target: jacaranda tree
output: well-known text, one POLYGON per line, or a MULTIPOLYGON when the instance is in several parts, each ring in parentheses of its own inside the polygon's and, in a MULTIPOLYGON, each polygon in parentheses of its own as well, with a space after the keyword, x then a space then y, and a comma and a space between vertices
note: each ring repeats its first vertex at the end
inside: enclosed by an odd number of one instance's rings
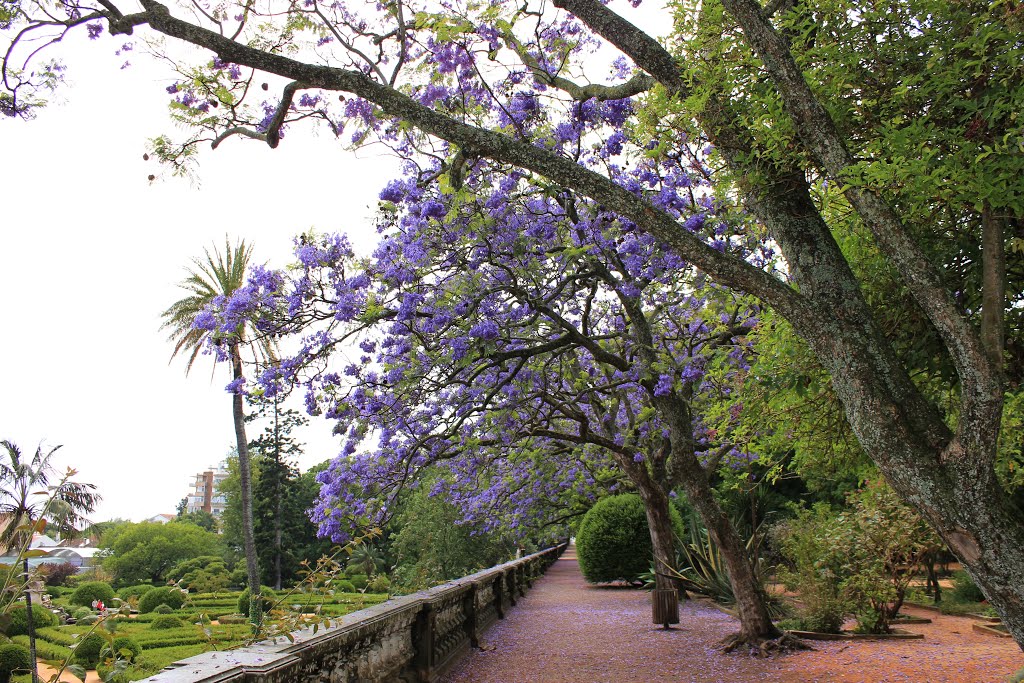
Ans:
MULTIPOLYGON (((738 340, 755 324, 750 306, 717 287, 684 278, 679 257, 594 204, 529 189, 524 193, 490 190, 506 181, 488 173, 466 179, 467 193, 457 197, 419 188, 416 177, 393 183, 383 191, 385 235, 374 256, 357 270, 344 240, 303 238, 296 249, 300 263, 287 274, 260 270, 236 298, 213 308, 219 326, 232 327, 242 315, 267 335, 306 334, 302 351, 261 376, 272 394, 305 378, 312 407, 340 421, 335 431, 349 436, 345 451, 326 476, 317 515, 325 532, 340 537, 347 522, 370 512, 388 512, 399 491, 422 470, 442 466, 452 474, 436 483, 435 490, 458 503, 470 522, 523 524, 545 502, 571 491, 601 457, 612 461, 641 495, 649 521, 659 587, 671 585, 675 554, 669 511, 669 492, 682 485, 726 558, 739 601, 743 643, 776 636, 742 543, 714 498, 701 458, 713 465, 740 457, 725 431, 713 435, 701 423, 699 407, 717 388, 712 367, 721 379, 746 368, 744 345, 738 340), (364 356, 338 373, 327 371, 331 359, 359 334, 364 356), (367 434, 380 436, 367 452, 364 442, 367 434)), ((680 202, 672 210, 689 212, 723 248, 741 250, 744 237, 714 212, 714 201, 680 202)), ((659 165, 644 162, 631 174, 648 177, 659 165)), ((702 181, 676 169, 699 194, 702 181)))
POLYGON ((674 34, 661 43, 599 0, 484 4, 397 2, 378 4, 260 2, 174 8, 149 0, 135 13, 111 0, 59 4, 19 0, 5 3, 0 17, 14 43, 4 54, 2 110, 27 116, 64 72, 41 45, 70 31, 159 34, 209 51, 199 64, 178 64, 182 78, 171 88, 173 114, 188 130, 184 139, 157 138, 156 153, 171 162, 183 162, 204 140, 217 146, 236 136, 278 146, 285 128, 316 121, 354 141, 381 139, 408 156, 431 155, 442 163, 435 181, 455 192, 484 167, 566 195, 587 197, 655 238, 720 284, 756 297, 789 322, 827 370, 855 436, 898 493, 933 524, 999 611, 1018 643, 1024 644, 1024 524, 993 468, 1004 407, 1006 312, 1019 310, 1020 291, 1006 292, 1009 252, 1024 213, 1019 149, 1023 44, 1019 15, 1013 4, 900 0, 874 5, 834 0, 813 8, 802 3, 731 0, 676 4, 674 34), (725 205, 742 204, 786 260, 782 277, 713 244, 665 207, 658 192, 621 181, 616 171, 645 156, 680 160, 709 142, 715 151, 708 170, 725 205), (952 403, 940 406, 917 386, 863 297, 861 284, 832 234, 837 216, 854 216, 905 286, 925 328, 955 371, 952 403), (620 106, 622 118, 601 123, 599 135, 623 144, 613 158, 597 158, 588 148, 560 149, 551 141, 564 112, 600 101, 620 106), (603 59, 587 59, 603 40, 620 53, 608 84, 603 59), (981 275, 972 279, 977 296, 959 297, 967 271, 981 275), (972 247, 948 260, 953 238, 972 247), (965 270, 946 268, 967 258, 975 267, 965 270))

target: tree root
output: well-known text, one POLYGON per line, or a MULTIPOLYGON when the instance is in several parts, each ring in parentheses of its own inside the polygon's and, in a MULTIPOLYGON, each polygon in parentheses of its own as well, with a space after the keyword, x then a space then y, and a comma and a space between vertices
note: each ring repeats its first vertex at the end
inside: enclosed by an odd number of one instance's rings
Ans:
POLYGON ((787 633, 783 633, 775 637, 755 636, 747 636, 737 633, 727 637, 720 642, 724 652, 729 653, 736 651, 745 652, 753 657, 765 658, 790 652, 802 650, 813 650, 813 648, 801 639, 787 633))

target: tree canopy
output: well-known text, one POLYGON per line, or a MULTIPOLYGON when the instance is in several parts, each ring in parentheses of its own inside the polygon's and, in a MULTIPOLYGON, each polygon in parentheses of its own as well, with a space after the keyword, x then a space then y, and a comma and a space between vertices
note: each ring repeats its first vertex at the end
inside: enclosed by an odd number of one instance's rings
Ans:
MULTIPOLYGON (((793 326, 827 374, 854 436, 902 498, 919 509, 978 581, 1020 644, 1024 639, 1024 525, 996 470, 1006 390, 1020 380, 1005 361, 1020 348, 1021 119, 1021 19, 1013 4, 900 0, 874 5, 832 0, 823 6, 746 0, 674 4, 671 34, 660 41, 635 27, 628 14, 594 0, 559 0, 549 5, 396 2, 384 4, 215 4, 196 12, 145 0, 139 13, 127 11, 112 0, 61 4, 17 0, 0 15, 14 43, 3 63, 5 114, 28 116, 65 72, 41 46, 73 29, 123 34, 146 30, 208 50, 197 63, 177 63, 181 78, 169 88, 173 116, 185 126, 182 138, 157 137, 153 152, 180 169, 204 142, 217 147, 233 136, 259 140, 275 148, 304 123, 320 124, 350 142, 380 141, 411 161, 406 181, 460 198, 502 181, 506 192, 530 186, 564 199, 560 212, 584 200, 613 213, 627 230, 646 235, 721 285, 754 297, 793 326), (942 401, 918 379, 919 362, 869 303, 864 253, 842 249, 851 234, 872 248, 899 287, 897 321, 911 321, 922 352, 947 388, 942 401), (785 266, 775 271, 713 232, 701 207, 730 217, 740 233, 778 250, 785 266), (691 171, 713 180, 713 197, 694 193, 685 181, 691 171), (610 77, 603 55, 615 50, 610 77)), ((431 221, 448 208, 425 203, 420 218, 431 221)))

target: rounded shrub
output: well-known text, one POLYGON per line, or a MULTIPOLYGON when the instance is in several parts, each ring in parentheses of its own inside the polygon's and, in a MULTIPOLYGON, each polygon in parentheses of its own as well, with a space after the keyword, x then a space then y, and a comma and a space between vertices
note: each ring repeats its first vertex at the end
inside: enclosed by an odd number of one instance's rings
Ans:
POLYGON ((372 593, 387 593, 391 586, 390 579, 384 575, 376 575, 371 578, 367 584, 367 590, 372 593))
POLYGON ((99 600, 106 605, 111 605, 116 595, 111 586, 107 583, 99 581, 90 581, 79 584, 69 598, 69 602, 74 605, 91 606, 94 601, 99 600))
POLYGON ((154 586, 150 584, 140 584, 136 585, 128 586, 119 590, 117 594, 121 599, 126 600, 134 598, 139 599, 144 594, 154 588, 154 586))
POLYGON ((74 610, 72 616, 76 621, 93 615, 92 609, 88 607, 80 607, 74 610))
MULTIPOLYGON (((652 546, 648 524, 642 500, 635 493, 602 498, 583 518, 576 536, 576 548, 580 568, 587 582, 597 583, 621 580, 636 582, 639 576, 650 571, 652 563, 652 546)), ((670 506, 670 520, 678 536, 683 537, 683 523, 677 510, 670 506)))
POLYGON ((157 587, 144 593, 140 598, 138 609, 140 613, 147 613, 152 612, 160 605, 167 605, 173 610, 180 608, 184 603, 186 596, 181 590, 169 587, 157 587))
POLYGON ((115 667, 99 663, 96 668, 96 671, 99 677, 106 683, 129 683, 132 679, 125 673, 115 673, 115 667))
POLYGON ((72 647, 73 653, 73 658, 75 662, 87 668, 94 669, 100 658, 100 652, 107 644, 107 640, 99 633, 93 632, 85 635, 72 647))
MULTIPOLYGON (((244 588, 238 599, 237 606, 238 612, 244 616, 249 617, 250 599, 250 592, 248 588, 244 588)), ((264 613, 270 610, 274 604, 275 600, 271 598, 273 589, 265 586, 261 586, 261 593, 263 609, 264 613)))
POLYGON ((153 609, 153 613, 167 615, 176 611, 166 604, 161 604, 153 609))
POLYGON ((29 650, 25 647, 21 645, 13 643, 7 643, 0 646, 0 683, 8 683, 13 672, 31 672, 32 662, 29 650))
POLYGON ((154 618, 149 627, 154 630, 164 630, 182 627, 184 624, 178 617, 171 615, 162 615, 154 618))
MULTIPOLYGON (((7 628, 7 636, 25 635, 28 633, 27 616, 27 609, 25 605, 18 605, 9 611, 10 622, 7 628)), ((33 623, 35 629, 50 627, 57 624, 57 618, 51 611, 42 606, 34 603, 32 607, 33 623)))
POLYGON ((364 574, 354 574, 349 577, 349 580, 355 588, 357 590, 362 590, 366 588, 368 583, 368 577, 364 574))
POLYGON ((334 582, 334 588, 336 593, 355 593, 356 589, 352 582, 348 580, 339 580, 334 582))
POLYGON ((104 646, 101 650, 100 655, 100 659, 113 658, 120 658, 132 662, 142 652, 142 648, 133 638, 126 636, 119 636, 114 638, 112 642, 104 646))

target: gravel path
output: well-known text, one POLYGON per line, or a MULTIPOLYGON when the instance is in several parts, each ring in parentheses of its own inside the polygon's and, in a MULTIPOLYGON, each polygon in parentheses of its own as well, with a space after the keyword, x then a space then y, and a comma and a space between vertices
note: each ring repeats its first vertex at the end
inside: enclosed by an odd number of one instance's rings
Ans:
POLYGON ((763 661, 743 655, 723 655, 716 647, 720 640, 737 629, 736 621, 699 599, 680 603, 680 625, 667 631, 650 623, 649 595, 642 591, 586 585, 571 548, 509 613, 484 634, 481 649, 469 653, 444 680, 448 683, 509 683, 518 682, 573 683, 651 683, 657 681, 680 683, 841 683, 1001 683, 1010 674, 1024 666, 1024 655, 1012 640, 972 633, 970 620, 940 616, 934 624, 906 627, 925 634, 925 641, 844 641, 813 644, 816 650, 763 661))

